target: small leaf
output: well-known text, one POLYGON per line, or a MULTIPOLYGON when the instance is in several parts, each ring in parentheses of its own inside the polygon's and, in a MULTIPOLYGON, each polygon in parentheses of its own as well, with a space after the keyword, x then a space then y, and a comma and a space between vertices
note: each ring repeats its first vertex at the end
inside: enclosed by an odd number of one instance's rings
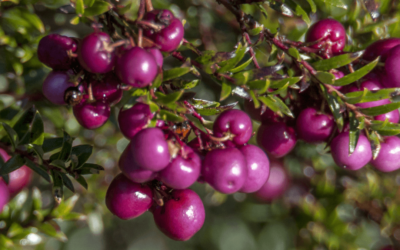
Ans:
POLYGON ((163 76, 162 72, 160 73, 159 73, 153 81, 152 85, 151 86, 152 88, 156 88, 160 87, 163 81, 163 76))
POLYGON ((359 122, 355 116, 354 112, 349 112, 350 119, 349 120, 350 127, 349 136, 349 155, 350 155, 354 152, 357 145, 358 139, 359 139, 360 131, 358 128, 359 124, 359 122))
POLYGON ((19 119, 13 127, 14 131, 18 134, 19 142, 20 146, 29 142, 29 131, 30 125, 36 113, 36 108, 32 107, 26 111, 25 112, 19 119))
POLYGON ((331 6, 340 8, 345 9, 347 9, 347 5, 341 0, 317 0, 323 3, 322 4, 328 5, 331 6))
POLYGON ((335 76, 333 74, 326 72, 317 72, 317 74, 315 76, 317 79, 323 83, 330 84, 334 84, 335 80, 335 76))
POLYGON ((64 133, 62 149, 61 150, 58 157, 59 160, 66 161, 69 157, 71 153, 72 147, 72 143, 74 139, 68 134, 64 131, 63 133, 64 133))
POLYGON ((349 64, 363 55, 364 51, 357 51, 359 52, 352 53, 348 53, 333 57, 328 59, 322 60, 317 61, 311 64, 314 69, 318 71, 327 71, 331 69, 334 69, 342 67, 349 64))
POLYGON ((271 80, 270 83, 270 87, 276 89, 276 88, 280 88, 286 85, 287 83, 290 86, 295 84, 299 82, 303 77, 301 76, 297 77, 292 77, 279 80, 271 80))
POLYGON ((82 175, 93 174, 97 174, 100 172, 98 171, 102 171, 105 169, 101 166, 96 164, 86 163, 79 169, 78 173, 82 175))
POLYGON ((184 118, 176 114, 166 110, 160 110, 159 114, 158 114, 160 119, 167 121, 176 122, 183 122, 184 120, 184 118))
POLYGON ((74 168, 77 169, 78 169, 88 160, 92 153, 93 147, 90 145, 80 145, 72 147, 71 154, 72 155, 76 155, 78 159, 78 165, 74 168))
POLYGON ((329 93, 324 85, 321 85, 321 89, 323 90, 325 97, 325 98, 327 101, 330 109, 332 113, 336 123, 339 131, 342 131, 344 123, 344 121, 343 117, 341 113, 341 107, 337 97, 332 94, 329 93))
POLYGON ((230 83, 229 83, 225 80, 222 81, 222 85, 221 88, 222 86, 220 97, 220 101, 222 101, 229 97, 232 91, 232 87, 230 83))
POLYGON ((248 33, 252 36, 256 36, 258 35, 263 31, 264 27, 262 24, 254 28, 249 30, 248 33))
POLYGON ((246 71, 242 71, 234 74, 232 77, 236 80, 236 84, 240 85, 245 84, 249 81, 254 80, 258 80, 270 75, 271 75, 280 70, 285 66, 281 64, 280 64, 272 66, 266 67, 264 67, 259 69, 255 69, 246 71))
POLYGON ((288 54, 298 60, 300 60, 301 59, 299 51, 295 48, 293 47, 292 47, 288 49, 288 54))
POLYGON ((191 102, 196 109, 202 109, 210 107, 216 107, 220 106, 220 103, 218 102, 205 100, 192 98, 191 102))
POLYGON ((85 178, 81 175, 78 175, 76 179, 76 181, 82 185, 86 190, 88 189, 88 185, 85 178))
POLYGON ((44 140, 44 125, 41 116, 38 111, 37 111, 32 123, 31 130, 31 138, 30 140, 32 144, 41 145, 43 144, 44 140))
POLYGON ((18 136, 16 132, 8 125, 6 123, 2 123, 2 125, 4 128, 11 143, 13 151, 14 151, 16 146, 18 143, 18 136))
POLYGON ((133 89, 131 96, 133 97, 140 96, 146 96, 148 94, 148 90, 144 88, 139 88, 137 89, 133 89))
POLYGON ((45 222, 43 223, 38 223, 36 226, 39 231, 44 234, 54 238, 62 242, 66 242, 67 241, 67 237, 66 236, 63 232, 58 229, 58 230, 49 222, 45 222))
POLYGON ((263 80, 257 80, 248 82, 247 85, 252 90, 257 90, 257 93, 262 94, 266 92, 270 86, 271 81, 269 80, 271 79, 265 79, 263 80))
POLYGON ((314 1, 312 0, 307 0, 307 1, 309 4, 311 8, 311 11, 314 13, 316 13, 317 9, 317 7, 314 1))
POLYGON ((211 64, 217 61, 214 58, 216 54, 216 52, 212 50, 207 50, 209 51, 204 51, 201 56, 197 57, 196 60, 198 62, 201 64, 208 65, 206 64, 211 64))
POLYGON ((65 162, 63 160, 57 159, 55 160, 54 160, 49 164, 52 166, 59 168, 61 170, 65 170, 66 168, 65 162))
POLYGON ((21 155, 15 155, 0 167, 0 175, 6 175, 18 169, 24 165, 25 164, 25 160, 23 159, 21 155))
POLYGON ((221 113, 227 110, 233 109, 237 104, 239 102, 235 102, 226 105, 214 107, 196 108, 196 113, 197 111, 200 115, 207 116, 216 115, 221 113))
POLYGON ((222 67, 216 70, 219 73, 224 73, 228 71, 233 68, 241 61, 248 49, 247 47, 242 47, 242 46, 239 42, 239 45, 233 58, 230 59, 222 62, 218 65, 222 67))
POLYGON ((69 177, 65 174, 64 173, 60 173, 61 176, 64 184, 67 188, 73 192, 75 192, 75 190, 72 182, 69 177))
POLYGON ((76 12, 78 16, 80 16, 85 12, 85 8, 84 5, 83 0, 76 0, 75 3, 76 12))
POLYGON ((44 153, 42 147, 34 144, 28 144, 28 145, 36 154, 39 159, 40 163, 41 165, 43 161, 43 157, 44 153))
POLYGON ((182 68, 175 68, 168 70, 164 71, 163 74, 163 81, 173 80, 171 79, 177 78, 186 74, 190 72, 193 69, 190 67, 184 67, 182 68))
POLYGON ((382 121, 374 120, 372 121, 371 122, 371 129, 377 131, 380 135, 385 136, 391 136, 400 134, 400 124, 396 123, 391 123, 387 121, 382 121))
POLYGON ((378 136, 374 130, 373 132, 368 135, 368 138, 370 142, 371 146, 371 148, 373 156, 373 160, 375 160, 378 156, 380 152, 381 148, 381 144, 378 136))
POLYGON ((73 17, 70 21, 70 22, 72 25, 76 25, 79 24, 80 20, 80 17, 78 16, 73 17))
POLYGON ((162 104, 166 104, 173 103, 179 100, 184 92, 184 90, 182 90, 180 91, 174 92, 170 94, 166 95, 160 92, 156 92, 155 94, 157 97, 156 102, 162 104))
POLYGON ((37 187, 33 187, 32 192, 33 210, 41 210, 42 208, 42 196, 40 191, 37 187))
POLYGON ((46 180, 49 182, 51 182, 50 176, 43 168, 39 167, 34 163, 28 159, 26 159, 26 161, 25 165, 32 169, 35 172, 41 176, 46 180))
POLYGON ((171 84, 175 85, 173 86, 179 89, 191 89, 195 87, 199 84, 200 80, 198 79, 193 80, 188 82, 180 79, 176 80, 178 81, 173 81, 173 83, 171 84))
POLYGON ((353 104, 369 102, 392 98, 398 96, 400 93, 400 88, 391 88, 383 89, 376 91, 369 91, 369 90, 365 88, 363 89, 365 90, 361 91, 352 92, 345 94, 346 98, 346 102, 353 104))
POLYGON ((11 121, 19 112, 19 110, 14 108, 10 106, 10 107, 5 108, 1 110, 0 111, 0 120, 2 120, 11 121))
POLYGON ((53 195, 55 199, 56 202, 60 204, 63 198, 63 181, 61 176, 59 172, 54 170, 51 170, 51 173, 53 181, 53 195))
POLYGON ((371 116, 375 116, 387 113, 400 108, 400 102, 396 102, 398 103, 392 103, 384 105, 368 108, 360 109, 360 110, 363 114, 371 116))
POLYGON ((64 139, 60 137, 56 137, 58 138, 45 138, 42 146, 44 153, 46 153, 62 147, 64 139))
POLYGON ((260 106, 260 103, 256 96, 252 90, 250 90, 249 93, 253 101, 254 105, 254 106, 257 110, 260 106))
POLYGON ((273 111, 276 112, 280 112, 288 116, 293 117, 294 117, 293 113, 291 111, 281 99, 275 96, 260 96, 257 98, 273 111))
POLYGON ((371 71, 372 71, 379 61, 380 57, 378 57, 378 58, 371 62, 365 66, 350 74, 346 75, 345 76, 341 78, 336 80, 333 85, 336 86, 344 86, 352 83, 360 79, 366 75, 371 71))
POLYGON ((111 4, 103 1, 95 1, 95 3, 90 7, 85 9, 84 12, 84 16, 89 16, 87 17, 93 16, 97 16, 102 14, 106 12, 112 8, 111 4))
POLYGON ((247 60, 247 61, 233 69, 230 70, 230 72, 235 73, 239 72, 243 70, 253 61, 253 57, 251 57, 251 58, 247 60))

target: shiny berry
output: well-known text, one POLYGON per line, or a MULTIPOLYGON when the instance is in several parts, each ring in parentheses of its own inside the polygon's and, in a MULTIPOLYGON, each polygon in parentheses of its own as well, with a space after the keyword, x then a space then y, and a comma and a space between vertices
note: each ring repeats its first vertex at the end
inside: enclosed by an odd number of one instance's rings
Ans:
POLYGON ((100 127, 105 124, 110 116, 110 108, 109 104, 100 101, 90 102, 84 100, 79 104, 73 107, 73 113, 80 125, 87 129, 95 129, 100 127))
POLYGON ((128 144, 128 146, 121 155, 118 164, 120 169, 126 177, 130 179, 132 181, 138 183, 142 183, 150 181, 155 179, 157 175, 157 173, 152 171, 143 169, 138 166, 135 162, 133 158, 133 156, 130 150, 130 146, 128 144))
POLYGON ((64 99, 66 90, 70 88, 70 87, 74 87, 74 83, 70 82, 70 77, 69 73, 73 73, 72 72, 62 71, 51 71, 46 78, 43 83, 42 87, 42 91, 44 95, 48 100, 54 104, 59 105, 65 105, 67 104, 64 99))
POLYGON ((162 54, 159 49, 155 48, 147 48, 146 51, 152 55, 155 59, 156 63, 159 68, 162 68, 164 59, 162 54))
POLYGON ((388 39, 383 39, 375 42, 368 46, 365 51, 363 55, 363 59, 370 61, 372 61, 378 57, 381 56, 380 60, 384 63, 386 59, 390 53, 389 51, 394 47, 398 45, 400 45, 400 39, 398 38, 386 38, 388 39))
POLYGON ((106 198, 106 203, 107 207, 113 214, 122 219, 126 220, 135 218, 141 215, 152 207, 153 199, 152 190, 148 186, 144 186, 140 184, 131 181, 126 177, 122 174, 120 174, 114 178, 107 191, 106 198))
POLYGON ((110 104, 111 106, 117 104, 121 99, 123 95, 123 91, 120 87, 121 85, 119 80, 116 75, 112 73, 108 73, 101 81, 95 81, 90 84, 92 84, 92 88, 93 96, 96 100, 101 101, 101 100, 110 104))
POLYGON ((101 32, 93 32, 87 36, 79 43, 78 50, 78 58, 80 63, 83 68, 92 73, 96 73, 103 74, 108 72, 112 70, 114 66, 115 60, 115 54, 113 50, 110 46, 112 41, 110 37, 107 33, 101 32))
POLYGON ((238 145, 242 145, 246 143, 250 138, 252 134, 252 123, 250 118, 245 112, 235 109, 227 110, 220 114, 214 123, 213 128, 214 135, 217 137, 223 137, 229 134, 233 137, 232 141, 238 145))
POLYGON ((164 206, 157 206, 152 211, 156 225, 165 235, 174 240, 183 241, 189 240, 190 238, 200 230, 204 223, 205 217, 205 211, 204 206, 199 196, 193 191, 189 189, 182 190, 174 190, 170 195, 170 199, 166 200, 164 206))
POLYGON ((154 115, 151 111, 149 105, 139 102, 135 104, 135 105, 128 109, 121 109, 118 116, 118 121, 120 129, 124 136, 128 138, 128 139, 132 139, 140 130, 147 127, 150 121, 154 115))
POLYGON ((334 160, 336 164, 340 167, 351 170, 357 170, 365 166, 372 158, 372 154, 371 147, 370 143, 365 135, 360 134, 357 145, 354 151, 350 156, 349 151, 349 132, 342 132, 333 139, 331 145, 331 153, 334 160))
POLYGON ((77 51, 77 43, 75 39, 57 34, 51 34, 42 38, 39 43, 37 52, 39 60, 50 68, 58 70, 67 70, 71 68, 71 65, 74 60, 74 58, 69 54, 77 51))
POLYGON ((272 122, 270 123, 266 123, 261 125, 257 133, 257 141, 258 145, 266 151, 273 156, 278 158, 284 156, 290 152, 295 146, 297 141, 295 132, 293 128, 288 126, 283 122, 272 122))
POLYGON ((240 192, 251 193, 255 192, 260 189, 267 180, 269 176, 269 160, 266 154, 258 147, 250 144, 244 146, 239 149, 244 156, 246 161, 247 171, 247 177, 245 182, 243 186, 240 190, 240 192))
MULTIPOLYGON (((343 77, 344 77, 344 73, 340 71, 337 71, 332 74, 335 76, 335 80, 337 80, 343 77)), ((335 89, 340 90, 344 87, 342 86, 333 86, 335 89)))
POLYGON ((391 172, 400 169, 400 138, 396 136, 389 136, 391 137, 386 137, 384 138, 384 142, 381 142, 381 148, 379 153, 376 159, 371 161, 371 164, 377 169, 383 172, 391 172))
POLYGON ((271 161, 270 166, 270 174, 268 179, 262 186, 255 194, 255 196, 258 200, 266 202, 270 202, 277 199, 281 197, 287 189, 290 183, 290 180, 287 172, 281 163, 277 161, 271 161))
POLYGON ((400 71, 398 70, 400 63, 400 45, 399 45, 389 50, 387 58, 385 64, 385 70, 384 79, 382 79, 382 83, 387 87, 392 88, 396 88, 400 87, 400 71))
POLYGON ((247 167, 245 158, 243 154, 236 148, 227 148, 223 149, 215 149, 207 153, 203 161, 202 166, 202 176, 204 180, 209 184, 216 190, 222 193, 229 194, 234 193, 240 190, 243 186, 246 181, 247 177, 247 167))
POLYGON ((0 214, 3 211, 4 207, 8 202, 10 197, 8 189, 6 184, 5 183, 5 182, 0 181, 0 214))
POLYGON ((335 123, 331 115, 323 114, 319 113, 315 108, 310 107, 301 111, 296 121, 296 129, 298 138, 303 140, 309 143, 319 143, 323 142, 328 139, 332 132, 335 123))

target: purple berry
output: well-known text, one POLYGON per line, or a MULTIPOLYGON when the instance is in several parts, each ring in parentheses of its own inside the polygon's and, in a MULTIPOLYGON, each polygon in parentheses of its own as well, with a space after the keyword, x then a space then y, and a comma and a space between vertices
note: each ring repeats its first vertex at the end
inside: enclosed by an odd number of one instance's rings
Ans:
POLYGON ((159 49, 155 48, 147 48, 146 51, 152 55, 155 59, 156 63, 159 68, 162 68, 164 59, 162 54, 159 49))
POLYGON ((363 55, 363 59, 370 61, 374 61, 377 57, 381 56, 380 60, 384 63, 386 59, 390 53, 389 51, 394 47, 398 45, 400 45, 400 39, 398 38, 387 38, 389 39, 385 39, 377 41, 368 46, 365 51, 363 55))
POLYGON ((170 194, 171 198, 165 201, 164 206, 155 207, 152 211, 156 225, 164 234, 174 240, 183 241, 189 240, 191 237, 199 231, 204 223, 205 217, 205 211, 204 206, 199 196, 193 191, 189 189, 182 190, 175 190, 170 194))
POLYGON ((270 166, 270 171, 269 178, 255 194, 255 196, 258 200, 266 202, 270 202, 277 199, 281 197, 289 186, 290 180, 288 175, 282 164, 282 163, 275 161, 271 161, 270 166))
POLYGON ((39 43, 37 52, 39 60, 50 68, 58 70, 67 70, 71 68, 71 65, 74 60, 70 56, 68 53, 70 51, 71 53, 76 52, 77 48, 77 43, 75 39, 57 34, 51 34, 42 38, 39 43))
POLYGON ((42 87, 42 91, 44 95, 48 100, 54 104, 59 105, 66 105, 64 98, 65 92, 68 88, 73 87, 75 87, 73 83, 69 81, 71 76, 68 74, 73 72, 71 71, 51 71, 46 78, 43 83, 42 87))
POLYGON ((398 70, 400 63, 400 45, 399 45, 389 50, 387 58, 385 64, 385 74, 383 74, 383 76, 382 83, 387 87, 392 88, 396 88, 400 87, 400 71, 398 70))
POLYGON ((92 85, 93 96, 96 100, 101 101, 108 102, 111 106, 117 104, 121 99, 123 95, 123 91, 120 87, 121 85, 119 79, 113 73, 109 73, 100 81, 95 81, 91 83, 92 85))
POLYGON ((166 185, 171 188, 176 189, 185 189, 191 186, 198 179, 200 175, 201 165, 201 161, 199 156, 188 146, 184 146, 182 154, 183 155, 179 155, 172 160, 170 164, 159 173, 159 179, 166 185))
POLYGON ((142 103, 136 103, 134 106, 128 109, 121 109, 118 116, 118 121, 120 129, 124 136, 129 139, 133 139, 134 135, 144 128, 146 128, 150 121, 154 115, 151 111, 149 105, 142 103))
POLYGON ((140 131, 134 136, 129 146, 130 152, 132 155, 134 162, 141 168, 145 170, 158 171, 162 170, 169 164, 170 160, 170 155, 167 142, 164 137, 164 134, 162 130, 158 128, 148 128, 140 131))
POLYGON ((80 125, 87 129, 95 129, 100 127, 105 124, 110 116, 110 108, 109 104, 99 101, 91 103, 84 100, 79 104, 73 107, 73 113, 80 125))
POLYGON ((103 74, 111 71, 114 66, 115 60, 115 54, 113 50, 110 46, 112 42, 110 37, 107 33, 101 32, 93 32, 87 36, 79 43, 78 50, 78 58, 80 63, 83 68, 92 73, 96 73, 103 74))
POLYGON ((370 143, 365 135, 360 134, 357 145, 353 153, 349 155, 349 132, 342 132, 333 139, 331 145, 331 153, 334 160, 336 164, 340 167, 351 170, 357 170, 365 166, 372 158, 372 154, 371 147, 370 143))
POLYGON ((267 180, 269 176, 269 160, 265 153, 258 147, 250 144, 240 148, 241 153, 244 155, 246 161, 247 171, 247 178, 243 186, 240 190, 240 192, 251 193, 255 192, 260 189, 267 180))
MULTIPOLYGON (((343 77, 344 77, 344 73, 340 71, 336 71, 332 74, 335 76, 335 80, 337 80, 343 77)), ((335 89, 340 90, 344 87, 342 86, 333 86, 335 89)))
POLYGON ((144 34, 152 40, 159 46, 161 51, 170 52, 178 48, 183 38, 184 34, 184 28, 181 21, 173 16, 171 12, 167 10, 154 10, 145 14, 144 20, 148 21, 161 26, 162 28, 158 31, 152 29, 148 29, 144 30, 144 34))
POLYGON ((380 171, 385 172, 391 172, 396 170, 400 168, 400 139, 396 136, 389 136, 391 137, 386 137, 384 138, 384 142, 381 142, 381 148, 379 153, 376 159, 371 161, 371 163, 374 167, 380 171))
POLYGON ((340 54, 345 46, 346 42, 346 31, 341 23, 333 19, 325 19, 317 22, 310 27, 306 35, 306 42, 310 43, 313 42, 317 42, 309 47, 319 49, 325 49, 326 53, 335 55, 340 54))
POLYGON ((235 109, 225 111, 219 115, 215 122, 213 126, 213 132, 216 137, 223 137, 229 133, 234 136, 232 140, 236 145, 242 145, 246 143, 250 138, 252 134, 252 123, 250 118, 245 112, 235 109))
POLYGON ((9 192, 7 186, 4 182, 0 181, 0 214, 3 211, 4 207, 8 202, 10 197, 9 192))
POLYGON ((124 220, 132 219, 138 217, 151 208, 153 202, 152 191, 148 186, 144 186, 140 184, 131 181, 126 177, 122 174, 120 174, 114 178, 107 191, 106 198, 106 204, 108 209, 115 215, 120 218, 124 220))
POLYGON ((207 153, 203 162, 202 167, 202 175, 205 181, 209 184, 216 190, 222 193, 229 194, 234 193, 240 190, 243 186, 246 181, 247 175, 247 167, 245 158, 243 154, 236 148, 227 148, 223 149, 215 149, 207 153))
POLYGON ((278 158, 284 156, 290 152, 295 146, 297 141, 294 129, 288 126, 283 122, 272 122, 261 125, 257 133, 257 141, 258 145, 266 151, 273 156, 278 158))
POLYGON ((315 108, 310 107, 301 111, 297 119, 296 124, 296 129, 298 138, 303 140, 309 143, 319 143, 323 142, 328 139, 332 132, 335 123, 331 115, 322 114, 318 112, 315 108))
POLYGON ((140 88, 148 86, 155 78, 158 72, 156 59, 153 55, 149 53, 145 50, 139 47, 134 47, 129 49, 121 49, 118 54, 115 71, 121 81, 136 88, 140 88))
POLYGON ((152 171, 143 169, 138 166, 135 162, 133 158, 133 156, 130 149, 130 145, 128 145, 128 146, 121 155, 119 161, 119 167, 123 174, 132 181, 138 183, 142 183, 150 181, 155 179, 157 175, 157 173, 152 171))

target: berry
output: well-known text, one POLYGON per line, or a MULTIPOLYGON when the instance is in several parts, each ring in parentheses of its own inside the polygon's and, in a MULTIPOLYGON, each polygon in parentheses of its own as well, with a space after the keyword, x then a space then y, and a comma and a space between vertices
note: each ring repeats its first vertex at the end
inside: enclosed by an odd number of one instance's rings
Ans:
POLYGON ((252 100, 245 100, 244 103, 244 108, 245 112, 253 119, 262 122, 277 121, 279 116, 271 110, 268 108, 267 107, 263 113, 261 107, 257 109, 254 106, 254 104, 252 100))
POLYGON ((121 109, 118 116, 118 121, 120 129, 124 136, 128 138, 128 139, 132 139, 138 132, 144 128, 146 128, 150 121, 154 115, 151 111, 149 105, 142 103, 136 103, 134 106, 128 109, 121 109))
POLYGON ((385 39, 377 41, 367 47, 363 55, 363 59, 370 61, 372 61, 378 57, 381 56, 380 60, 384 63, 386 59, 390 53, 389 51, 394 47, 398 45, 400 45, 400 39, 398 38, 387 38, 389 39, 385 39))
POLYGON ((115 71, 121 81, 136 88, 140 88, 148 86, 155 78, 158 72, 157 68, 157 64, 156 60, 154 56, 143 49, 139 47, 134 47, 127 50, 125 49, 121 49, 118 54, 115 71))
POLYGON ((384 85, 387 87, 391 88, 395 88, 400 87, 400 72, 398 68, 400 64, 400 45, 399 45, 389 50, 387 58, 385 64, 385 73, 382 80, 384 85))
POLYGON ((252 145, 247 145, 240 148, 241 153, 244 155, 246 161, 247 171, 247 178, 243 186, 240 190, 240 192, 251 193, 255 192, 260 189, 267 180, 269 176, 269 160, 265 153, 259 147, 252 145))
POLYGON ((391 172, 396 170, 400 168, 400 139, 396 136, 389 136, 391 137, 386 137, 384 138, 384 142, 381 142, 381 148, 379 153, 376 159, 371 161, 371 164, 377 169, 383 172, 391 172))
POLYGON ((282 196, 288 187, 290 182, 289 177, 281 162, 275 161, 271 161, 270 166, 270 171, 269 178, 255 194, 256 198, 261 201, 270 202, 277 199, 282 196))
POLYGON ((125 220, 136 218, 151 208, 153 199, 152 198, 152 190, 147 186, 143 186, 140 184, 131 181, 126 177, 122 174, 120 174, 114 178, 107 191, 106 198, 106 203, 107 207, 113 214, 122 219, 125 220))
POLYGON ((278 158, 284 156, 290 152, 295 146, 297 141, 294 129, 288 126, 283 122, 272 122, 261 125, 257 133, 257 141, 258 145, 266 151, 273 156, 278 158))
POLYGON ((240 145, 247 143, 250 138, 252 134, 252 123, 250 118, 245 112, 235 109, 225 111, 219 115, 215 122, 213 126, 213 132, 216 137, 223 137, 228 133, 234 136, 232 140, 235 144, 240 145))
POLYGON ((158 128, 148 128, 140 131, 135 135, 129 145, 130 153, 132 154, 133 160, 139 167, 145 170, 158 171, 162 170, 169 164, 170 160, 170 155, 167 142, 164 137, 164 134, 162 130, 158 128))
POLYGON ((54 104, 59 105, 65 105, 67 104, 64 99, 66 90, 71 87, 75 87, 73 83, 69 81, 71 76, 67 73, 73 73, 69 71, 51 71, 46 78, 43 83, 42 87, 42 91, 44 95, 48 100, 54 104))
MULTIPOLYGON (((340 71, 337 71, 332 74, 335 76, 335 80, 337 80, 343 77, 344 77, 344 73, 340 71)), ((342 86, 334 86, 332 87, 338 90, 340 90, 344 87, 342 86)))
POLYGON ((96 100, 100 101, 101 100, 110 104, 111 106, 114 105, 120 101, 123 95, 123 92, 121 88, 120 90, 120 84, 121 86, 119 79, 113 73, 109 73, 100 81, 95 81, 91 83, 92 85, 93 96, 96 100))
POLYGON ((309 47, 319 49, 325 49, 327 54, 334 54, 332 55, 340 54, 345 46, 346 42, 346 31, 341 23, 333 19, 325 19, 317 22, 310 27, 307 32, 306 37, 306 42, 310 43, 317 42, 309 47))
POLYGON ((77 43, 75 39, 57 34, 51 34, 42 38, 39 43, 37 52, 39 60, 50 68, 58 70, 68 70, 73 62, 75 58, 70 57, 69 53, 76 52, 77 48, 77 43))
MULTIPOLYGON (((376 120, 385 121, 387 119, 389 122, 394 123, 398 123, 400 119, 399 110, 398 111, 397 109, 390 112, 376 116, 373 118, 376 120)), ((390 103, 390 100, 388 103, 384 103, 386 104, 390 103)))
POLYGON ((156 225, 163 233, 172 239, 182 241, 188 240, 201 229, 205 219, 205 211, 204 206, 199 196, 193 191, 189 189, 182 190, 175 190, 170 194, 171 198, 165 202, 164 206, 160 207, 160 206, 155 207, 152 211, 156 225))
POLYGON ((353 153, 349 155, 349 132, 342 132, 333 139, 331 145, 331 153, 334 160, 336 164, 340 167, 347 169, 353 170, 357 170, 365 166, 372 158, 372 154, 371 147, 370 143, 365 135, 360 134, 357 145, 353 153))
POLYGON ((236 148, 226 148, 224 149, 215 149, 207 153, 203 162, 202 167, 202 175, 205 181, 209 184, 216 190, 222 193, 229 194, 235 193, 241 189, 246 181, 247 175, 247 167, 245 158, 243 154, 236 148))
POLYGON ((161 51, 170 52, 178 48, 183 38, 184 34, 184 28, 181 21, 173 16, 171 12, 167 10, 154 10, 145 14, 144 20, 148 21, 160 26, 161 30, 147 29, 144 30, 144 34, 155 42, 159 46, 161 51))
POLYGON ((132 181, 138 183, 142 183, 150 181, 155 179, 157 175, 157 173, 152 171, 143 169, 141 168, 134 162, 133 157, 130 151, 130 145, 128 145, 128 146, 121 155, 119 161, 119 167, 123 174, 132 181))
POLYGON ((331 115, 324 114, 320 114, 315 108, 310 107, 301 111, 297 119, 296 124, 296 129, 298 138, 303 140, 309 143, 319 143, 323 142, 328 139, 333 129, 334 125, 334 121, 331 115))
POLYGON ((83 101, 79 104, 73 107, 73 113, 80 125, 87 129, 95 129, 100 127, 105 124, 110 116, 110 108, 109 104, 100 101, 92 102, 83 101))
POLYGON ((201 161, 199 156, 188 146, 184 146, 182 154, 174 158, 170 164, 159 173, 159 179, 166 185, 171 188, 176 189, 184 189, 190 187, 198 179, 200 175, 201 165, 201 161))
POLYGON ((106 33, 102 32, 93 32, 87 36, 79 43, 78 50, 78 58, 80 63, 83 68, 92 73, 96 73, 103 74, 111 71, 114 66, 115 60, 115 54, 112 48, 110 48, 111 40, 110 36, 106 33))
POLYGON ((163 56, 159 49, 155 48, 147 48, 146 51, 152 55, 155 59, 156 63, 159 68, 162 68, 163 64, 163 60, 164 60, 163 56))
POLYGON ((4 207, 8 202, 10 197, 9 192, 7 186, 4 182, 0 181, 0 214, 3 211, 4 207))

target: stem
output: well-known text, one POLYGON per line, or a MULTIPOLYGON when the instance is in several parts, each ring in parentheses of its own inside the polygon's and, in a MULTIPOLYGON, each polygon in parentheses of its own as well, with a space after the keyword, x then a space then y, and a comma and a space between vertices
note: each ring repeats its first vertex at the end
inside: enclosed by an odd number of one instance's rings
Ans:
POLYGON ((143 30, 144 29, 140 28, 138 30, 138 47, 142 48, 143 40, 143 30))
POLYGON ((150 0, 145 0, 146 2, 146 8, 147 12, 151 12, 154 8, 153 9, 152 1, 150 0))
POLYGON ((96 101, 93 96, 92 84, 90 82, 88 85, 88 102, 91 103, 96 101))
POLYGON ((141 20, 143 17, 145 13, 145 7, 147 3, 146 4, 145 0, 140 0, 140 3, 138 11, 138 15, 137 20, 141 20))

